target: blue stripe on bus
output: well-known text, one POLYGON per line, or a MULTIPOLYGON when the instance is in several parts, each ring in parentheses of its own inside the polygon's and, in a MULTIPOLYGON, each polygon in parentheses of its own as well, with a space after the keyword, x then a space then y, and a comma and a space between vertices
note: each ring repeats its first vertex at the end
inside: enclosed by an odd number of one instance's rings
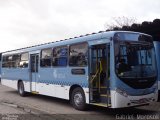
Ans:
MULTIPOLYGON (((77 83, 77 82, 76 83, 73 83, 73 82, 67 82, 67 81, 49 81, 49 80, 38 81, 37 83, 44 83, 44 84, 53 84, 53 85, 64 85, 64 86, 72 86, 72 85, 75 85, 75 84, 80 85, 81 87, 88 88, 88 84, 87 83, 77 83), (44 82, 45 81, 45 82, 44 82)), ((12 78, 13 79, 5 78, 3 77, 2 79, 5 79, 5 80, 14 80, 14 81, 17 81, 17 79, 14 79, 12 78)), ((23 81, 31 82, 29 80, 23 80, 23 81)), ((34 82, 34 81, 33 82, 34 82)))

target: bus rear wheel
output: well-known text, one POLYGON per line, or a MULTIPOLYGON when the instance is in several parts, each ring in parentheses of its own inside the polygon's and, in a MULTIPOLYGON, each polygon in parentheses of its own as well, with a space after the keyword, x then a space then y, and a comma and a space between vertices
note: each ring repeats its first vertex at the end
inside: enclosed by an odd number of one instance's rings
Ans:
POLYGON ((80 110, 85 110, 86 109, 86 105, 84 91, 79 87, 77 88, 76 88, 72 91, 71 100, 72 105, 75 109, 80 110))
POLYGON ((24 85, 22 81, 21 80, 18 84, 18 92, 20 96, 24 97, 26 93, 24 90, 24 85))

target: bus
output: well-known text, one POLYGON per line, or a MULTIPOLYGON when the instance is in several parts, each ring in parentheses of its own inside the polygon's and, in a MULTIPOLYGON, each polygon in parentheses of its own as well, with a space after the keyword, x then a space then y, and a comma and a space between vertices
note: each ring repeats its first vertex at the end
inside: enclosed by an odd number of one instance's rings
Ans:
POLYGON ((160 41, 154 41, 154 43, 156 54, 157 63, 158 73, 158 94, 159 92, 158 97, 158 101, 160 101, 160 41))
MULTIPOLYGON (((1 83, 1 66, 0 68, 0 85, 1 83)), ((1 64, 1 52, 0 54, 0 66, 1 64)))
POLYGON ((14 50, 8 51, 2 53, 1 76, 1 84, 17 89, 20 96, 24 96, 28 93, 38 94, 60 98, 69 100, 74 108, 78 110, 84 110, 88 104, 105 107, 114 108, 121 108, 135 106, 147 105, 152 102, 157 100, 158 92, 158 87, 157 72, 155 51, 152 38, 150 35, 137 32, 125 31, 101 31, 101 32, 89 34, 82 36, 58 41, 14 50))

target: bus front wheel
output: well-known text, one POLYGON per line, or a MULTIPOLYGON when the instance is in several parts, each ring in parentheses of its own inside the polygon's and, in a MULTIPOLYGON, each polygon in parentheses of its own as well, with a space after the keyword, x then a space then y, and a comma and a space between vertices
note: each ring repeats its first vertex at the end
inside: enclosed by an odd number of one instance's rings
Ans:
POLYGON ((74 108, 78 110, 85 110, 86 109, 86 105, 84 91, 79 87, 75 88, 72 92, 71 98, 71 102, 74 108))
POLYGON ((21 80, 18 84, 18 92, 20 96, 24 97, 25 95, 24 85, 22 81, 21 80))

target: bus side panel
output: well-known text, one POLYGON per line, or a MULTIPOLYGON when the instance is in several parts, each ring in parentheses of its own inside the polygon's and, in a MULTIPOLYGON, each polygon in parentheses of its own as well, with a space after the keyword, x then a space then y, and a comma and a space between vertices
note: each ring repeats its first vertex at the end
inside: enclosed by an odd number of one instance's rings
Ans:
POLYGON ((44 95, 56 97, 58 98, 69 99, 69 95, 70 87, 75 84, 81 86, 84 91, 86 98, 86 102, 89 103, 89 90, 86 86, 88 82, 87 77, 86 75, 88 74, 87 69, 89 68, 84 68, 86 72, 85 75, 73 75, 71 72, 72 68, 66 67, 56 67, 52 68, 40 68, 39 71, 39 79, 37 85, 37 92, 39 92, 39 94, 43 94, 44 95))
POLYGON ((30 85, 31 85, 29 81, 23 81, 24 87, 26 92, 31 92, 31 88, 30 85))
POLYGON ((68 79, 67 79, 70 85, 74 85, 76 84, 80 86, 81 86, 81 87, 83 90, 85 95, 86 101, 86 103, 89 103, 89 82, 88 78, 89 80, 88 73, 88 67, 69 67, 68 72, 68 79), (84 70, 84 74, 83 72, 84 70))
POLYGON ((3 79, 2 77, 1 82, 1 84, 12 88, 15 89, 17 89, 17 81, 15 80, 3 79))
MULTIPOLYGON (((69 91, 71 87, 72 86, 67 86, 52 84, 39 83, 37 84, 38 90, 37 92, 40 94, 48 96, 60 98, 64 99, 69 100, 69 91)), ((81 88, 84 90, 86 101, 87 104, 89 104, 89 88, 81 88)))
POLYGON ((29 70, 26 68, 8 68, 10 69, 6 68, 2 68, 2 85, 5 85, 12 88, 17 89, 17 84, 18 80, 22 80, 24 84, 25 90, 26 91, 28 91, 29 93, 30 89, 29 74, 29 70))
POLYGON ((55 96, 55 87, 53 83, 54 79, 53 81, 53 73, 51 67, 49 68, 39 68, 39 77, 37 83, 38 81, 37 86, 37 93, 38 91, 40 95, 41 94, 51 96, 55 96))

